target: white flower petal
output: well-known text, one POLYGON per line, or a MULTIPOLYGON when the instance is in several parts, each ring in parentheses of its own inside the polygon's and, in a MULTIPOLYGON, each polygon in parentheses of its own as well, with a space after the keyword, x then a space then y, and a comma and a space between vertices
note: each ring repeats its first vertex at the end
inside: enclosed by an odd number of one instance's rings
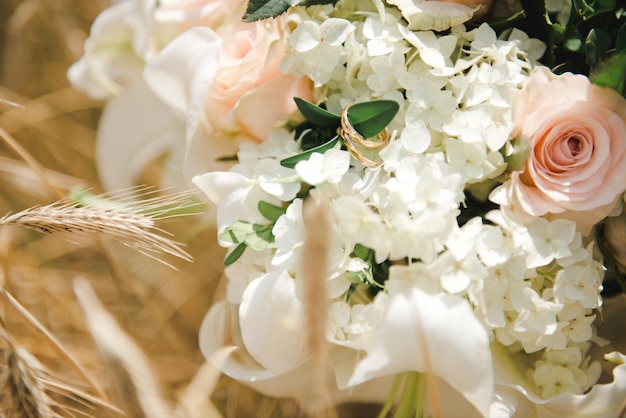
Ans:
POLYGON ((134 185, 139 175, 149 163, 162 154, 170 151, 174 153, 184 147, 184 123, 173 115, 168 107, 159 100, 144 83, 138 83, 129 87, 121 94, 108 102, 100 120, 96 150, 97 165, 101 182, 109 190, 126 188, 134 185))
POLYGON ((336 46, 342 44, 350 33, 354 30, 353 24, 348 20, 336 18, 331 18, 324 21, 320 26, 320 35, 322 40, 330 45, 336 46))
POLYGON ((173 40, 156 56, 149 61, 144 71, 144 77, 157 96, 175 110, 187 116, 186 138, 190 140, 197 128, 207 95, 218 69, 221 44, 221 38, 211 29, 204 27, 194 27, 173 40))
POLYGON ((368 355, 358 363, 351 376, 339 376, 340 387, 349 387, 373 378, 413 370, 425 373, 430 367, 433 373, 445 381, 462 395, 480 411, 486 415, 493 395, 493 373, 488 338, 483 326, 475 317, 468 303, 462 298, 446 294, 428 295, 416 287, 409 286, 391 297, 390 306, 373 347, 368 351, 368 355), (431 364, 427 365, 425 360, 428 355, 431 364))
POLYGON ((270 273, 250 283, 243 295, 239 311, 240 315, 240 324, 243 342, 251 356, 269 370, 277 374, 284 374, 294 369, 303 363, 309 356, 305 346, 305 336, 303 328, 302 311, 302 304, 296 296, 295 282, 284 270, 270 273))

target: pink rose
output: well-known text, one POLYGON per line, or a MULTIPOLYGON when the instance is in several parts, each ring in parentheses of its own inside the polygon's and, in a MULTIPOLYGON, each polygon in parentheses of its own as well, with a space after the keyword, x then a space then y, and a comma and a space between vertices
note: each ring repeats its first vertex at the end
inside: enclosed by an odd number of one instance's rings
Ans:
POLYGON ((242 134, 247 138, 259 141, 266 139, 272 125, 293 113, 296 109, 293 96, 301 97, 309 101, 313 101, 312 85, 309 79, 283 74, 278 66, 286 52, 284 25, 282 19, 271 19, 260 22, 244 23, 238 18, 217 29, 217 33, 222 37, 223 41, 218 70, 207 98, 204 112, 212 130, 218 130, 237 135, 242 134))
POLYGON ((529 83, 514 102, 514 117, 519 138, 529 141, 531 150, 522 171, 513 173, 512 180, 519 201, 524 210, 537 217, 548 214, 553 217, 567 218, 576 221, 584 234, 588 233, 594 225, 609 214, 626 188, 626 100, 610 89, 592 85, 586 77, 568 73, 557 77, 544 68, 538 68, 532 72, 529 83))
POLYGON ((227 19, 216 29, 200 26, 189 29, 176 38, 148 63, 143 75, 150 88, 161 100, 186 119, 185 133, 186 145, 184 169, 184 177, 188 178, 203 172, 226 169, 233 163, 219 159, 234 155, 241 141, 263 141, 268 138, 270 130, 297 110, 293 97, 299 97, 313 102, 313 86, 308 78, 283 74, 278 65, 286 53, 285 27, 283 19, 269 19, 263 22, 247 23, 241 22, 240 16, 232 15, 232 19, 227 19))

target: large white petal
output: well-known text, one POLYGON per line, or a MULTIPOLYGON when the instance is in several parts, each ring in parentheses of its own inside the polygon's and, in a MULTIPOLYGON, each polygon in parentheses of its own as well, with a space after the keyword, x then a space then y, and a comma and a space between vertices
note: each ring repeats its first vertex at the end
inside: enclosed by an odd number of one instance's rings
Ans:
POLYGON ((138 176, 150 162, 165 152, 175 155, 184 148, 184 123, 173 115, 169 108, 162 103, 142 81, 130 86, 122 93, 108 102, 100 120, 96 150, 96 156, 100 179, 105 188, 110 190, 126 188, 135 184, 138 176))
POLYGON ((275 201, 272 197, 255 186, 255 181, 235 172, 210 172, 201 175, 195 176, 192 180, 195 185, 203 191, 212 202, 216 205, 218 210, 217 217, 217 227, 220 232, 225 228, 233 224, 238 220, 245 220, 251 222, 262 223, 264 219, 257 209, 258 203, 261 199, 271 203, 275 201))
POLYGON ((277 271, 265 275, 251 282, 244 292, 239 310, 242 338, 249 353, 262 365, 278 374, 284 374, 294 369, 303 363, 310 356, 306 347, 306 336, 304 331, 303 308, 302 302, 297 298, 295 282, 286 271, 277 271))
POLYGON ((69 68, 67 74, 69 80, 73 87, 81 90, 93 97, 99 99, 107 99, 120 93, 126 85, 141 77, 141 73, 144 65, 143 61, 133 50, 131 46, 133 34, 126 21, 126 17, 134 12, 133 2, 125 1, 114 5, 102 12, 95 20, 85 44, 83 57, 69 68))
POLYGON ((377 377, 409 371, 425 372, 430 368, 433 373, 457 391, 486 416, 493 397, 493 369, 487 333, 475 317, 467 301, 457 296, 445 294, 430 295, 413 286, 408 286, 392 295, 389 309, 381 327, 378 337, 366 356, 357 364, 351 375, 338 375, 339 388, 349 387, 377 377), (430 366, 425 363, 428 355, 430 366))
POLYGON ((221 38, 211 29, 204 27, 194 27, 174 39, 158 54, 148 62, 144 71, 144 77, 157 96, 179 113, 186 115, 187 120, 186 137, 189 140, 197 129, 203 110, 205 101, 218 69, 221 45, 221 38))
MULTIPOLYGON (((285 374, 278 375, 264 368, 248 354, 241 340, 237 317, 237 306, 222 301, 213 305, 205 317, 200 329, 199 338, 200 349, 205 357, 211 361, 215 358, 214 354, 219 352, 225 346, 237 347, 232 355, 225 361, 214 365, 227 375, 267 396, 296 399, 304 410, 312 414, 316 412, 320 405, 314 402, 313 393, 315 387, 312 383, 317 373, 310 362, 306 362, 285 374)), ((357 402, 380 403, 385 401, 395 378, 394 376, 371 380, 355 387, 343 390, 337 390, 332 371, 329 366, 327 387, 329 391, 331 406, 345 402, 357 402)), ((267 330, 265 338, 272 339, 274 334, 267 330)))

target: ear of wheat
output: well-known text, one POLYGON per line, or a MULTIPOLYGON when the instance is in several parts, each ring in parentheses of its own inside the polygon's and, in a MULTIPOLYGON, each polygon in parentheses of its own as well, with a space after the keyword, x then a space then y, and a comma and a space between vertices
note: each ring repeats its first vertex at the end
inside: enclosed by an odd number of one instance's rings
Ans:
POLYGON ((0 323, 0 339, 2 343, 0 350, 0 416, 15 418, 50 418, 83 416, 91 417, 85 410, 93 410, 95 406, 102 406, 117 412, 121 412, 110 405, 62 381, 39 362, 39 360, 23 347, 15 343, 5 328, 0 323))
POLYGON ((200 204, 193 199, 193 192, 184 192, 148 198, 143 200, 134 200, 139 197, 157 192, 144 188, 134 188, 117 195, 118 200, 111 199, 111 195, 101 195, 97 196, 83 195, 81 200, 61 200, 48 205, 29 208, 18 213, 7 215, 0 219, 0 225, 14 225, 53 235, 61 234, 95 236, 119 242, 167 265, 172 266, 158 257, 163 254, 169 254, 184 260, 191 261, 191 256, 181 248, 181 244, 170 239, 167 232, 155 226, 157 220, 193 214, 192 210, 200 208, 200 204))

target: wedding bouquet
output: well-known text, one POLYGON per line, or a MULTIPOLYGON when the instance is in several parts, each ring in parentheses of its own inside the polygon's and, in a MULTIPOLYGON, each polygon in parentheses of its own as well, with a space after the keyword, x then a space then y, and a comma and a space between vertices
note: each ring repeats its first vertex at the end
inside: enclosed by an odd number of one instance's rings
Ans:
POLYGON ((91 95, 108 100, 99 128, 98 165, 104 184, 112 189, 132 185, 146 165, 158 157, 164 161, 163 183, 183 186, 191 181, 215 204, 218 243, 229 250, 224 261, 225 297, 210 308, 200 331, 200 346, 207 359, 226 345, 238 348, 220 369, 227 375, 267 395, 294 398, 310 413, 341 402, 385 403, 381 416, 393 409, 396 416, 576 416, 617 417, 626 405, 626 358, 621 352, 623 296, 619 295, 626 244, 626 217, 622 215, 626 178, 626 11, 611 0, 464 0, 447 2, 432 0, 124 0, 104 11, 94 24, 83 58, 68 71, 71 82, 91 95), (326 395, 317 391, 320 378, 326 395))

